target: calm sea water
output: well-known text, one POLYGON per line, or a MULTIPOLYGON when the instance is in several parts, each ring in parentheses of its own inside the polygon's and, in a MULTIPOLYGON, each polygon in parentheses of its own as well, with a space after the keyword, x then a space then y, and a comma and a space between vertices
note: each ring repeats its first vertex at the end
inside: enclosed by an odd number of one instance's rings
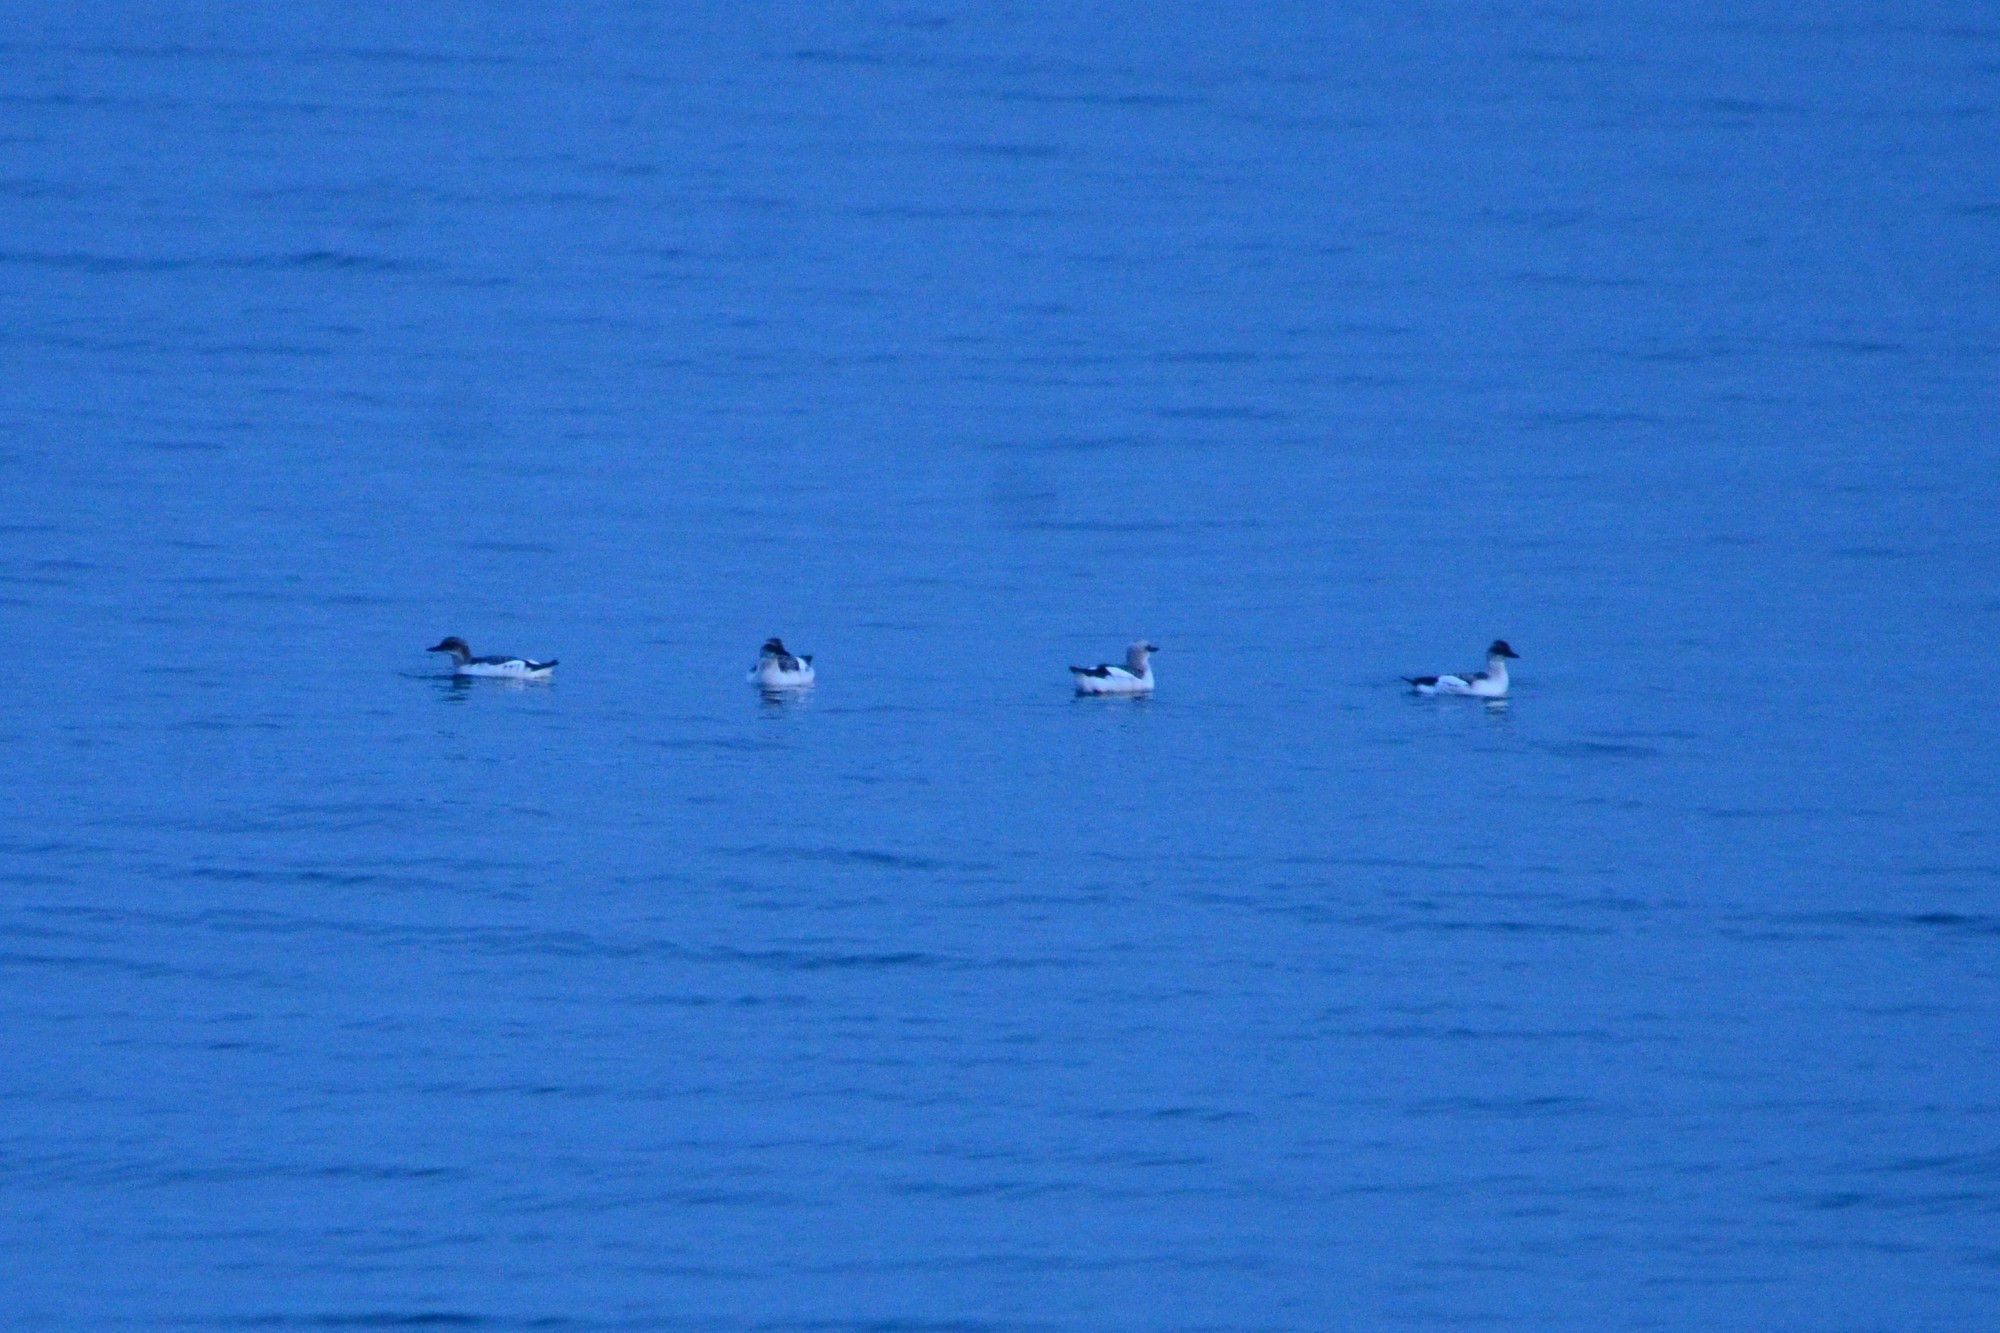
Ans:
POLYGON ((22 4, 0 18, 0 599, 11 687, 0 699, 0 1325, 47 1329, 410 1326, 722 1330, 1991 1329, 2000 1318, 2000 540, 2000 24, 1985 4, 1109 6, 111 4, 22 4), (1521 651, 1511 707, 1409 699, 1399 673, 1472 668, 1495 635, 1521 651), (421 649, 455 632, 478 649, 562 658, 550 687, 455 683, 421 649), (1151 702, 1074 700, 1064 669, 1162 643, 1151 702), (763 702, 743 675, 770 633, 819 659, 812 697, 763 702))

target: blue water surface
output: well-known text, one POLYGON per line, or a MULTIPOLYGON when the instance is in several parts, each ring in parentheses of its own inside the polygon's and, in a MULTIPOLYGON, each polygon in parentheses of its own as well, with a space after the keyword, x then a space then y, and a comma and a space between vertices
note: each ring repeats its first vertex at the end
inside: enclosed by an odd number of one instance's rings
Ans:
POLYGON ((1990 1330, 2000 1318, 2000 601, 2000 21, 1981 3, 1136 5, 30 3, 0 11, 0 586, 10 687, 0 698, 0 1326, 28 1329, 463 1327, 745 1330, 1990 1330), (1522 653, 1508 706, 1409 697, 1400 674, 1474 668, 1495 635, 1522 653), (563 662, 545 687, 455 681, 422 648, 443 636, 563 662), (1163 645, 1152 700, 1073 699, 1065 666, 1116 658, 1140 634, 1163 645), (743 677, 768 634, 817 657, 811 696, 766 701, 743 677))

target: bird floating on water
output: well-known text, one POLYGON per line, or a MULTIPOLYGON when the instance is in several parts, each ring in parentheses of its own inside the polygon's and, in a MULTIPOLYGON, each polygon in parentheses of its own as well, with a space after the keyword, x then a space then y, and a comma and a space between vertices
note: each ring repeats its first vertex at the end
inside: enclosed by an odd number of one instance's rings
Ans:
POLYGON ((1505 640, 1496 640, 1489 646, 1486 671, 1468 675, 1445 675, 1404 678, 1418 694, 1427 696, 1440 695, 1467 696, 1493 699, 1506 697, 1510 684, 1506 662, 1519 656, 1505 640))
POLYGON ((558 660, 536 661, 519 657, 497 656, 473 656, 470 647, 461 637, 450 636, 425 651, 449 654, 454 661, 454 675, 496 677, 526 680, 545 680, 549 677, 558 660))
POLYGON ((766 640, 761 649, 759 659, 749 676, 751 682, 766 690, 801 689, 811 687, 816 680, 811 655, 794 655, 786 649, 780 638, 774 636, 766 640))
POLYGON ((1150 654, 1159 651, 1159 646, 1142 640, 1130 645, 1124 667, 1104 663, 1094 667, 1069 667, 1075 679, 1077 693, 1085 695, 1126 695, 1151 694, 1155 682, 1149 659, 1150 654))

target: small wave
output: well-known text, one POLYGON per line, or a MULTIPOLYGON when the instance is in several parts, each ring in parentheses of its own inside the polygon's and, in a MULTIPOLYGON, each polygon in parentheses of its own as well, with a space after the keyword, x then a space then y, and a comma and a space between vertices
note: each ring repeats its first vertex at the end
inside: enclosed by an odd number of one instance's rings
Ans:
POLYGON ((2000 865, 1990 864, 1967 864, 1963 865, 1934 865, 1910 867, 1903 872, 1907 877, 1918 878, 1965 876, 1980 878, 2000 878, 2000 865))
POLYGON ((710 956, 716 959, 776 967, 787 971, 870 970, 936 966, 945 961, 937 956, 913 951, 873 953, 820 953, 794 949, 748 950, 721 948, 712 951, 710 956))
POLYGON ((1391 931, 1447 934, 1454 933, 1480 933, 1504 935, 1585 935, 1600 936, 1614 933, 1610 928, 1586 926, 1555 922, 1541 922, 1504 919, 1500 920, 1409 920, 1386 924, 1391 931))
POLYGON ((1511 419, 1524 426, 1534 428, 1568 428, 1637 425, 1662 425, 1667 419, 1653 413, 1604 409, 1575 409, 1571 410, 1553 410, 1512 415, 1511 419))
POLYGON ((964 142, 953 146, 955 152, 970 156, 1041 160, 1063 156, 1064 150, 1060 145, 998 142, 964 142))
POLYGON ((1607 289, 1612 290, 1641 288, 1646 285, 1644 279, 1574 274, 1522 271, 1511 274, 1511 281, 1532 286, 1586 290, 1607 289))
POLYGON ((1333 1029, 1339 1035, 1353 1037, 1371 1037, 1399 1040, 1417 1039, 1462 1042, 1594 1042, 1624 1044, 1636 1040, 1607 1029, 1478 1029, 1462 1026, 1436 1026, 1420 1024, 1390 1024, 1377 1026, 1333 1029))
POLYGON ((1534 1097, 1501 1097, 1453 1096, 1424 1099, 1410 1105, 1408 1111, 1415 1115, 1442 1115, 1454 1117, 1466 1114, 1504 1119, 1531 1119, 1601 1113, 1603 1107, 1581 1097, 1550 1095, 1534 1097))
POLYGON ((883 868, 931 873, 950 871, 968 872, 989 871, 995 867, 984 863, 951 861, 869 849, 789 847, 761 845, 745 848, 719 849, 724 855, 785 861, 863 865, 883 868))
MULTIPOLYGON (((214 1321, 221 1326, 239 1328, 274 1328, 327 1329, 350 1328, 468 1328, 497 1326, 495 1321, 486 1317, 464 1313, 422 1311, 418 1312, 380 1312, 352 1314, 287 1315, 283 1314, 250 1316, 214 1321)), ((536 1321, 530 1327, 561 1327, 536 1321)))
POLYGON ((382 273, 408 273, 432 271, 429 264, 380 256, 328 250, 316 250, 275 255, 189 257, 104 254, 80 251, 16 251, 0 251, 0 264, 96 274, 155 274, 200 271, 280 270, 285 269, 382 273))
POLYGON ((1036 90, 992 89, 979 94, 992 101, 1044 105, 1071 105, 1142 109, 1164 109, 1203 106, 1206 100, 1196 97, 1144 92, 1120 93, 1081 92, 1058 93, 1036 90))
POLYGON ((1617 742, 1581 741, 1544 746, 1546 752, 1560 757, 1585 759, 1602 758, 1657 758, 1663 753, 1655 747, 1637 744, 1617 742))
POLYGON ((801 48, 790 53, 792 59, 805 63, 829 65, 884 67, 898 62, 879 52, 866 51, 838 50, 827 48, 801 48))
POLYGON ((1048 532, 1087 533, 1114 535, 1163 534, 1179 531, 1182 525, 1157 521, 1079 521, 1044 521, 1018 525, 1025 530, 1048 532))
POLYGON ((1163 420, 1205 422, 1266 421, 1282 421, 1291 419, 1291 414, 1279 410, 1245 405, 1198 405, 1185 407, 1157 409, 1153 415, 1163 420))
POLYGON ((1490 864, 1481 862, 1439 861, 1410 858, 1382 857, 1336 857, 1295 855, 1275 858, 1278 863, 1288 865, 1317 865, 1369 869, 1416 870, 1442 872, 1490 873, 1493 868, 1490 864))
POLYGON ((465 549, 483 552, 513 555, 524 554, 551 555, 555 553, 555 548, 545 544, 491 540, 479 540, 465 543, 465 549))
POLYGON ((1940 927, 1969 933, 1985 935, 2000 934, 2000 916, 1943 912, 1917 913, 1907 918, 1907 924, 1926 927, 1940 927))
POLYGON ((2000 935, 2000 915, 1943 911, 1900 913, 1855 910, 1802 913, 1766 913, 1746 914, 1736 918, 1740 925, 1760 924, 1781 939, 1784 931, 1827 930, 1899 930, 1913 928, 1979 936, 2000 935))
POLYGON ((1982 1180, 2000 1180, 2000 1150, 1987 1150, 1969 1153, 1905 1158, 1870 1168, 1872 1172, 1880 1174, 1929 1174, 1970 1177, 1982 1180))
POLYGON ((182 979, 241 985, 245 983, 268 984, 272 979, 268 974, 250 969, 195 968, 102 955, 0 952, 0 968, 13 966, 48 969, 56 972, 115 973, 151 980, 182 979))

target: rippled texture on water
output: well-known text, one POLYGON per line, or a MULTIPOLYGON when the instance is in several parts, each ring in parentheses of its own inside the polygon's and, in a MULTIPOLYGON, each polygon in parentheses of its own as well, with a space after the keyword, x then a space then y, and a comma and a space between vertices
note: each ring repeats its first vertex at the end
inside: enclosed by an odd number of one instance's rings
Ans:
POLYGON ((0 824, 0 1323, 26 1328, 445 1326, 729 1329, 1986 1329, 2000 1303, 2000 798, 1989 672, 2000 627, 1995 291, 2000 291, 2000 28, 1984 5, 1581 5, 1137 6, 29 5, 0 16, 1 593, 13 656, 0 733, 13 775, 0 824), (1399 673, 1470 668, 1495 634, 1521 650, 1511 707, 1408 699, 1399 673), (446 634, 563 663, 549 687, 454 683, 421 648, 446 634), (1073 700, 1063 668, 1162 643, 1154 700, 1073 700), (812 697, 760 701, 743 675, 767 634, 818 657, 812 697))

